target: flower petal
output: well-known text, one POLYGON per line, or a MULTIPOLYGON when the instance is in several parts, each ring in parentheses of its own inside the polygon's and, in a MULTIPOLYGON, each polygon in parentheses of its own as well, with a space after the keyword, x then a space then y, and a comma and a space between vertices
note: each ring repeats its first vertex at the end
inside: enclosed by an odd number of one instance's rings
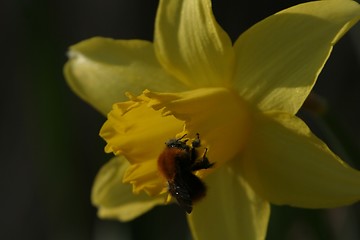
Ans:
POLYGON ((254 119, 254 131, 249 143, 249 148, 244 154, 244 158, 241 162, 242 173, 244 177, 259 195, 273 203, 278 204, 288 204, 293 206, 309 208, 319 208, 336 207, 354 202, 360 200, 360 172, 350 167, 337 156, 329 150, 327 146, 320 140, 314 136, 304 122, 297 117, 284 114, 275 113, 267 116, 259 116, 254 119))
POLYGON ((131 164, 128 168, 124 175, 123 183, 131 183, 133 186, 133 193, 138 194, 142 191, 144 191, 150 196, 155 196, 163 192, 167 188, 167 184, 166 184, 158 171, 157 158, 141 163, 131 164))
POLYGON ((160 196, 156 198, 152 198, 144 193, 136 195, 132 193, 131 185, 122 183, 123 176, 129 165, 128 161, 122 157, 115 157, 103 166, 97 175, 92 190, 92 203, 99 208, 98 213, 99 217, 104 218, 117 219, 121 221, 129 221, 148 211, 156 205, 163 204, 164 202, 164 197, 160 196))
POLYGON ((258 197, 255 193, 242 177, 233 167, 226 164, 215 172, 207 177, 205 181, 208 187, 208 192, 206 197, 194 206, 193 213, 188 216, 190 227, 191 228, 195 239, 199 239, 216 240, 220 239, 233 240, 243 239, 252 240, 265 239, 268 221, 270 214, 270 207, 268 202, 258 197))
POLYGON ((246 104, 240 99, 236 93, 224 88, 201 88, 195 90, 177 93, 157 93, 146 91, 143 93, 151 99, 149 105, 155 109, 163 109, 164 114, 172 115, 180 120, 185 121, 185 130, 189 132, 188 136, 191 138, 197 133, 199 133, 204 146, 208 148, 208 156, 210 160, 216 162, 215 167, 219 167, 228 160, 230 160, 244 148, 251 128, 251 118, 246 104))
POLYGON ((156 19, 155 34, 155 39, 154 41, 156 54, 163 67, 176 76, 187 85, 193 87, 201 87, 218 86, 228 87, 232 78, 234 59, 234 54, 231 41, 227 34, 221 28, 217 23, 212 13, 210 0, 200 0, 196 1, 190 0, 161 0, 159 6, 156 19))
POLYGON ((360 17, 360 6, 354 1, 317 1, 298 5, 280 12, 255 25, 239 37, 235 45, 235 49, 237 57, 235 78, 237 82, 237 87, 241 95, 258 106, 263 110, 278 110, 295 114, 301 106, 313 86, 331 51, 333 46, 339 39, 360 17))
POLYGON ((183 130, 184 122, 178 120, 172 116, 162 116, 161 111, 155 111, 151 108, 147 106, 147 102, 142 101, 145 99, 130 96, 133 100, 126 102, 118 103, 113 105, 113 109, 108 115, 108 119, 103 126, 100 132, 100 136, 106 140, 107 144, 105 148, 105 152, 112 152, 116 155, 124 155, 131 164, 124 176, 124 181, 133 184, 133 191, 138 194, 142 189, 150 195, 155 195, 161 193, 165 186, 164 179, 162 179, 158 173, 157 164, 157 159, 165 147, 165 142, 183 130))
POLYGON ((64 73, 68 83, 74 92, 78 94, 83 99, 105 115, 109 112, 113 103, 125 100, 126 98, 124 94, 127 90, 138 94, 147 88, 158 91, 169 90, 176 91, 184 90, 185 86, 178 81, 163 70, 156 59, 152 43, 140 40, 116 40, 105 38, 96 37, 81 42, 71 47, 69 53, 70 60, 66 64, 64 68, 64 73))
POLYGON ((147 102, 137 102, 138 99, 133 98, 134 101, 131 101, 119 103, 113 105, 113 109, 108 115, 108 119, 104 124, 100 131, 100 136, 106 140, 107 144, 104 150, 108 153, 112 152, 116 155, 122 154, 132 163, 139 163, 147 161, 150 159, 157 158, 165 146, 165 142, 171 137, 175 136, 179 131, 180 133, 183 129, 184 122, 178 120, 172 116, 162 116, 161 112, 158 112, 147 106, 147 102))

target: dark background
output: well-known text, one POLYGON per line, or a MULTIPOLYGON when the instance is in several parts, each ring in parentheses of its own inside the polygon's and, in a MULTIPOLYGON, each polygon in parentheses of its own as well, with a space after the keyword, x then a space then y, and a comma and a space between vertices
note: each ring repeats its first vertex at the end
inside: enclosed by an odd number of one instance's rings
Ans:
MULTIPOLYGON (((157 1, 149 0, 53 0, 1 0, 0 5, 0 38, 1 56, 0 61, 1 91, 0 178, 0 239, 135 239, 190 239, 184 214, 177 206, 159 207, 130 223, 98 220, 96 210, 90 203, 91 186, 98 169, 111 157, 103 153, 104 142, 98 136, 98 132, 105 119, 71 92, 64 80, 62 68, 66 60, 66 51, 69 46, 87 38, 98 36, 126 39, 152 39, 153 27, 157 1)), ((359 69, 360 29, 358 25, 338 43, 315 88, 316 92, 326 100, 329 107, 327 113, 320 116, 308 110, 301 111, 301 115, 318 134, 340 155, 356 168, 360 170, 360 144, 359 69)), ((305 210, 286 207, 273 207, 267 239, 359 239, 360 204, 332 210, 305 210)), ((215 16, 233 40, 254 23, 282 9, 297 4, 301 1, 263 0, 254 1, 214 0, 213 5, 215 16)))

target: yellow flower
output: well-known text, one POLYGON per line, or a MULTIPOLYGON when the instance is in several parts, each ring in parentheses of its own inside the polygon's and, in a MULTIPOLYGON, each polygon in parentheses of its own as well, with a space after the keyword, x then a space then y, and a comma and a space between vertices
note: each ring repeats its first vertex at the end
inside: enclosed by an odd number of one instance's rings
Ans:
POLYGON ((100 133, 107 142, 105 152, 113 152, 116 156, 100 170, 93 188, 92 201, 99 209, 99 217, 114 218, 124 221, 133 219, 158 204, 164 204, 166 181, 158 172, 157 159, 165 147, 164 141, 186 132, 191 139, 199 132, 204 147, 208 148, 207 157, 216 165, 211 169, 198 171, 197 175, 202 178, 208 187, 207 196, 194 205, 194 211, 187 216, 195 239, 264 239, 270 212, 269 203, 280 204, 309 208, 334 207, 352 203, 360 199, 360 173, 346 164, 309 130, 305 123, 295 116, 311 90, 334 45, 349 28, 360 19, 360 6, 355 2, 334 0, 310 2, 298 5, 280 12, 260 22, 242 34, 233 46, 228 36, 215 20, 211 8, 211 0, 160 0, 156 19, 154 43, 138 40, 114 40, 96 37, 72 46, 69 53, 70 59, 65 68, 65 74, 69 84, 78 95, 108 117, 100 133))

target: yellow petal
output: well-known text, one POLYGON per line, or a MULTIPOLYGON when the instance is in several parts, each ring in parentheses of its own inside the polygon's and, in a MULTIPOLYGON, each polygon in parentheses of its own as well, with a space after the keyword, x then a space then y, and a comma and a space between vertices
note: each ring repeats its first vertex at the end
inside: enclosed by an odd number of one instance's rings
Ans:
POLYGON ((316 1, 301 4, 278 13, 257 24, 240 36, 235 45, 236 57, 236 70, 235 77, 238 89, 242 96, 257 105, 263 110, 278 110, 295 114, 301 106, 313 86, 335 43, 360 17, 360 6, 354 1, 316 1))
POLYGON ((337 156, 329 150, 327 146, 320 140, 313 135, 304 122, 294 116, 275 113, 267 116, 257 116, 255 119, 253 134, 249 143, 249 148, 244 154, 244 159, 238 162, 242 169, 242 174, 259 195, 273 203, 278 204, 288 204, 293 206, 309 208, 320 208, 335 207, 352 203, 360 200, 360 172, 350 167, 337 156))
POLYGON ((122 179, 126 170, 129 165, 128 161, 122 157, 114 158, 103 166, 97 175, 92 190, 92 202, 98 209, 98 213, 99 217, 104 218, 117 219, 121 221, 129 221, 148 211, 156 205, 164 203, 164 197, 152 198, 144 193, 136 195, 132 193, 131 185, 122 183, 122 179))
POLYGON ((124 92, 129 91, 139 94, 147 88, 159 91, 167 90, 178 91, 185 89, 183 85, 164 71, 156 59, 152 43, 140 40, 114 40, 106 38, 95 37, 72 46, 68 54, 70 58, 64 68, 64 73, 67 81, 73 91, 83 99, 105 115, 110 111, 112 104, 126 99, 124 92))
POLYGON ((147 102, 135 102, 138 100, 134 99, 130 101, 114 104, 113 109, 108 115, 108 119, 100 130, 100 136, 107 141, 107 145, 104 150, 109 153, 112 152, 117 155, 122 154, 132 163, 139 163, 149 160, 147 159, 157 158, 162 151, 168 138, 174 136, 183 130, 183 122, 178 120, 172 116, 162 116, 161 112, 158 112, 147 106, 147 102))
POLYGON ((237 94, 224 88, 201 88, 195 90, 177 93, 156 93, 147 91, 143 93, 152 100, 148 104, 156 110, 163 110, 164 114, 169 114, 175 116, 176 118, 185 122, 185 128, 189 133, 189 137, 195 137, 195 133, 199 133, 203 144, 208 148, 208 156, 211 161, 216 162, 215 167, 220 167, 222 164, 231 159, 244 148, 249 134, 251 130, 251 118, 249 110, 244 102, 239 98, 237 94))
POLYGON ((131 164, 128 168, 124 175, 123 182, 132 184, 133 188, 133 193, 138 194, 142 191, 144 191, 150 196, 155 196, 159 194, 167 188, 167 184, 163 181, 166 180, 162 178, 158 170, 157 163, 157 158, 140 163, 131 164))
POLYGON ((231 165, 226 164, 215 172, 207 177, 205 181, 208 187, 207 196, 202 200, 194 205, 194 211, 188 216, 190 227, 195 239, 217 240, 221 239, 232 240, 246 239, 247 240, 256 240, 265 239, 268 221, 270 213, 270 207, 268 202, 258 197, 254 191, 250 188, 248 184, 242 177, 231 165))
POLYGON ((161 0, 159 6, 156 18, 155 33, 155 39, 154 41, 156 54, 163 67, 176 76, 187 85, 194 88, 198 87, 221 86, 226 87, 230 86, 233 71, 234 57, 231 41, 227 34, 223 31, 214 18, 211 8, 211 0, 161 0))
POLYGON ((107 144, 105 148, 106 152, 112 152, 117 155, 124 155, 131 164, 124 176, 124 181, 133 184, 133 191, 137 193, 143 190, 150 195, 155 195, 160 193, 166 186, 164 181, 158 173, 157 164, 157 159, 165 147, 165 142, 183 130, 184 122, 178 120, 172 116, 163 117, 160 111, 156 111, 147 106, 147 102, 143 99, 130 96, 133 100, 126 102, 114 104, 113 109, 108 115, 108 119, 103 126, 100 132, 100 136, 106 140, 107 144))

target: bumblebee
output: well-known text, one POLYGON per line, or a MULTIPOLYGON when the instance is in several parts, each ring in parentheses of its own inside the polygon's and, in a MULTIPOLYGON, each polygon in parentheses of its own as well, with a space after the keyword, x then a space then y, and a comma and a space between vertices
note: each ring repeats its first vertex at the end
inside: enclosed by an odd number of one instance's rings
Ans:
POLYGON ((166 147, 160 155, 158 159, 158 166, 159 172, 168 180, 168 188, 169 194, 175 198, 180 206, 188 213, 192 213, 193 203, 203 198, 206 194, 206 187, 202 180, 193 173, 196 171, 210 168, 215 164, 210 162, 206 156, 207 152, 207 147, 205 150, 201 158, 199 155, 198 149, 201 145, 199 134, 198 133, 196 139, 192 141, 191 146, 187 145, 187 139, 184 140, 185 135, 177 139, 170 139, 165 143, 166 147))

